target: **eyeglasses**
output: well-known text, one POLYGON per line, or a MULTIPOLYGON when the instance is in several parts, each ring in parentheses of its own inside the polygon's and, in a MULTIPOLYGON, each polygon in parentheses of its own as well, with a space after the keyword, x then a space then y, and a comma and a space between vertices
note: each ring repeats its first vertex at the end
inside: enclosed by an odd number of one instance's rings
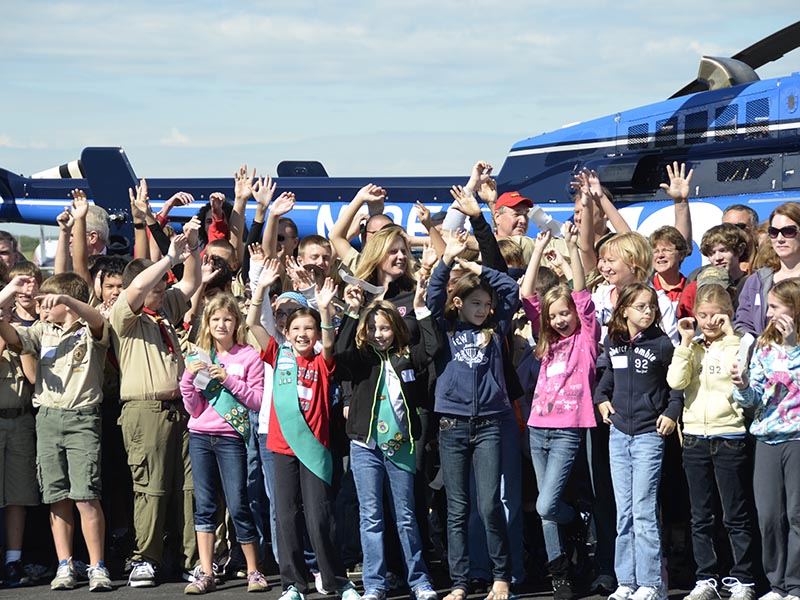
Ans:
POLYGON ((668 256, 677 254, 677 250, 674 248, 655 248, 653 251, 654 256, 663 255, 668 256))
POLYGON ((770 238, 775 240, 780 235, 787 239, 793 239, 797 236, 798 232, 798 227, 793 225, 780 228, 777 228, 770 226, 767 231, 770 238))
POLYGON ((635 304, 630 307, 640 313, 651 312, 655 312, 658 307, 652 304, 635 304))

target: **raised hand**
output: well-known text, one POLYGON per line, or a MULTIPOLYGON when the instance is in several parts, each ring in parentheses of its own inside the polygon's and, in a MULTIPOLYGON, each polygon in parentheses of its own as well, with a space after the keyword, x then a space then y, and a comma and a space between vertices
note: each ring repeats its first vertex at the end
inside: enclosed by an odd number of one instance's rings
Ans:
POLYGON ((423 247, 421 259, 421 266, 426 269, 430 271, 434 266, 437 262, 438 258, 436 251, 429 242, 426 242, 423 247))
POLYGON ((199 219, 196 215, 183 225, 183 232, 186 236, 190 251, 196 250, 199 242, 199 232, 201 225, 199 219))
POLYGON ((293 256, 288 256, 285 262, 286 270, 287 274, 292 282, 294 288, 298 291, 307 289, 315 284, 315 280, 313 274, 300 265, 293 256))
POLYGON ((567 221, 562 227, 562 234, 567 245, 569 246, 576 245, 578 242, 579 231, 577 227, 573 222, 567 221))
POLYGON ((458 257, 454 259, 458 265, 464 270, 472 273, 476 275, 480 275, 482 267, 479 263, 473 261, 469 261, 458 257))
POLYGON ((277 217, 283 216, 289 212, 294 208, 295 200, 295 196, 293 192, 282 192, 272 204, 271 214, 277 217))
POLYGON ((589 195, 596 201, 598 201, 605 195, 602 189, 602 185, 596 170, 589 170, 588 168, 584 168, 582 172, 585 177, 587 182, 589 195))
POLYGON ((243 164, 238 170, 234 172, 234 177, 235 183, 234 188, 235 196, 235 200, 247 200, 253 196, 253 181, 256 175, 256 169, 254 168, 251 176, 248 176, 248 169, 246 164, 243 164))
POLYGON ((147 216, 151 213, 147 183, 145 179, 140 179, 140 186, 136 186, 135 191, 129 187, 129 194, 131 206, 131 211, 134 222, 144 222, 147 216))
POLYGON ((4 290, 8 290, 10 294, 12 292, 14 293, 10 296, 10 300, 14 300, 14 295, 19 294, 28 296, 32 296, 36 281, 34 277, 23 275, 17 275, 5 286, 4 290))
POLYGON ((484 161, 478 161, 474 165, 469 179, 466 188, 474 192, 479 190, 483 184, 491 178, 491 174, 493 167, 488 163, 484 161))
POLYGON ((225 195, 220 192, 212 192, 209 197, 209 201, 211 208, 212 214, 215 219, 219 220, 224 218, 224 213, 222 207, 225 202, 225 195))
POLYGON ((498 196, 497 191, 497 185, 495 179, 489 178, 484 181, 476 191, 481 200, 486 203, 492 205, 496 202, 498 196))
POLYGON ((426 308, 426 303, 428 283, 429 279, 424 277, 423 277, 418 280, 413 301, 413 308, 416 310, 421 310, 426 308))
POLYGON ((775 328, 783 338, 783 344, 788 345, 795 345, 796 335, 795 324, 793 318, 790 316, 785 314, 776 315, 772 320, 772 321, 775 328))
POLYGON ((73 189, 71 193, 73 198, 72 205, 72 214, 74 219, 85 219, 88 212, 88 208, 89 206, 86 194, 83 190, 77 189, 73 189))
POLYGON ((326 278, 322 286, 316 290, 315 295, 317 306, 320 312, 325 311, 329 308, 332 300, 336 294, 336 286, 335 286, 332 278, 326 278))
POLYGON ((551 240, 552 235, 551 231, 548 229, 539 232, 535 240, 534 244, 534 248, 538 250, 543 253, 545 249, 551 240))
POLYGON ((206 285, 212 281, 219 271, 210 255, 206 254, 202 259, 201 270, 201 280, 204 285, 206 285))
POLYGON ((259 277, 258 286, 264 288, 271 286, 280 277, 281 267, 280 259, 275 258, 264 260, 264 267, 259 277))
POLYGON ((457 209, 468 217, 475 217, 479 215, 481 211, 478 203, 473 193, 466 189, 459 186, 453 186, 450 191, 450 193, 456 204, 457 209))
POLYGON ((250 259, 251 264, 259 264, 263 266, 266 256, 260 243, 256 242, 251 244, 248 248, 250 259))
POLYGON ((172 267, 178 264, 185 262, 191 254, 188 244, 187 234, 181 233, 172 238, 167 254, 172 267))
POLYGON ((576 192, 578 194, 583 198, 589 198, 589 186, 588 179, 584 171, 580 171, 575 175, 575 179, 569 184, 576 192))
POLYGON ((669 196, 676 202, 687 201, 689 197, 691 180, 693 175, 693 169, 690 169, 688 174, 686 174, 686 163, 680 163, 680 167, 677 161, 674 161, 672 165, 666 164, 667 173, 670 181, 669 185, 665 183, 660 184, 660 188, 666 191, 669 196))
POLYGON ((260 177, 256 178, 252 185, 252 194, 258 204, 266 210, 272 201, 277 186, 277 182, 274 182, 269 174, 264 177, 260 177))
POLYGON ((690 317, 685 317, 678 320, 677 325, 679 334, 683 345, 687 347, 694 337, 696 328, 694 319, 690 317))
POLYGON ((357 314, 364 302, 364 291, 359 286, 350 284, 345 287, 344 294, 344 300, 347 305, 350 312, 357 314))
POLYGON ((454 258, 463 253, 467 249, 468 236, 468 232, 462 229, 461 230, 453 232, 447 240, 446 246, 443 256, 443 260, 446 264, 450 264, 454 258))
POLYGON ((65 296, 61 294, 54 294, 44 294, 36 296, 36 299, 39 304, 39 309, 44 312, 50 312, 56 305, 64 304, 65 296))
POLYGON ((369 183, 361 188, 357 193, 355 198, 360 200, 363 202, 374 202, 383 201, 386 196, 386 190, 376 185, 369 183))
POLYGON ((732 326, 731 320, 729 315, 725 313, 718 313, 711 318, 711 323, 716 327, 720 328, 724 335, 728 336, 730 335, 734 335, 734 330, 732 326))
POLYGON ((60 230, 69 233, 74 225, 74 219, 71 212, 71 208, 68 206, 56 217, 56 222, 60 230))
POLYGON ((417 217, 420 223, 428 230, 432 227, 431 216, 431 211, 420 201, 415 202, 415 208, 417 212, 417 217))
POLYGON ((168 214, 173 208, 185 206, 194 202, 194 197, 189 192, 179 191, 174 194, 165 202, 161 212, 162 216, 168 214))

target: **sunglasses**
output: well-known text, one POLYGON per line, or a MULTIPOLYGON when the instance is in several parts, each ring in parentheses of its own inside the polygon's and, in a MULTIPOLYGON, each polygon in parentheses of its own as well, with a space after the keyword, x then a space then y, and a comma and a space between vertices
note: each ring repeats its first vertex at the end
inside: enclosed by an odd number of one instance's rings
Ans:
POLYGON ((743 222, 737 222, 732 224, 741 230, 747 230, 748 226, 748 224, 743 222))
POLYGON ((798 227, 793 225, 780 228, 776 228, 771 226, 767 229, 768 234, 771 239, 776 239, 780 235, 787 239, 793 239, 797 236, 798 232, 798 227))

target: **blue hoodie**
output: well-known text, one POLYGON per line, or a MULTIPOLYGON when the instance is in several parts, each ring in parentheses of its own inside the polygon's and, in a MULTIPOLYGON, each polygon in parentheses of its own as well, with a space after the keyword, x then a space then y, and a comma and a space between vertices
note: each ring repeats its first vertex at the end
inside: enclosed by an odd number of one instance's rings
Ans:
POLYGON ((431 311, 437 326, 444 332, 446 341, 445 348, 436 358, 437 379, 435 393, 435 411, 440 414, 463 417, 491 416, 506 412, 511 409, 505 382, 502 354, 502 346, 512 324, 512 319, 519 305, 519 286, 510 276, 483 265, 480 277, 495 290, 496 301, 493 313, 483 329, 458 320, 454 322, 444 319, 444 310, 447 298, 447 289, 451 268, 440 261, 432 274, 428 289, 427 304, 431 311), (487 331, 492 338, 486 342, 487 331))

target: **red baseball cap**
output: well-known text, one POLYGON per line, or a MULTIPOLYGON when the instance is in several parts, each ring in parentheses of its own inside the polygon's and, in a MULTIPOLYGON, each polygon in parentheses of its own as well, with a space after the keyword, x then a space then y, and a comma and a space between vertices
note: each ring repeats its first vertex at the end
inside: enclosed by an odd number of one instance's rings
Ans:
POLYGON ((498 199, 495 205, 495 211, 503 207, 514 207, 523 202, 528 208, 533 208, 533 201, 523 196, 518 192, 514 192, 507 192, 502 194, 498 199))

